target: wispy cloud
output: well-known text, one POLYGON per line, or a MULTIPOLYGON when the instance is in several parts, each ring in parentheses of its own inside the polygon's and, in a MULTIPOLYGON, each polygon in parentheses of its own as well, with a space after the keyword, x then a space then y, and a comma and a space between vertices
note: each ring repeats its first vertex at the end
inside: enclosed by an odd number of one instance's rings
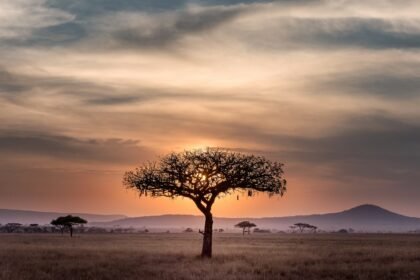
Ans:
MULTIPOLYGON (((36 157, 45 158, 52 159, 59 162, 87 162, 111 165, 126 165, 142 162, 147 158, 151 158, 154 152, 140 145, 139 141, 118 139, 82 139, 73 137, 58 135, 51 135, 30 131, 24 132, 4 131, 0 131, 0 151, 4 156, 14 158, 35 156, 36 157)), ((5 162, 3 157, 2 162, 5 162)))
POLYGON ((6 38, 20 38, 30 36, 32 31, 38 28, 43 28, 59 24, 70 21, 74 19, 73 15, 59 9, 50 8, 45 4, 45 0, 18 0, 14 1, 0 1, 0 39, 4 40, 6 38))
POLYGON ((279 17, 255 30, 247 30, 243 28, 239 33, 241 41, 247 42, 246 38, 250 38, 249 42, 252 46, 270 49, 286 50, 307 49, 312 49, 328 51, 346 48, 398 49, 416 49, 420 47, 420 21, 415 19, 385 19, 352 17, 326 18, 319 18, 279 17))

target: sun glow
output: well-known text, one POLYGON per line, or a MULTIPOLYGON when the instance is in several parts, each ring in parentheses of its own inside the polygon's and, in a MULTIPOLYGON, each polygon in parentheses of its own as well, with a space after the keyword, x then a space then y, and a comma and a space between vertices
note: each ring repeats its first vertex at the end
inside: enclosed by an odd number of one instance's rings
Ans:
POLYGON ((205 181, 207 178, 208 177, 204 174, 200 173, 199 175, 198 173, 198 177, 199 177, 201 181, 205 181))
POLYGON ((209 147, 215 147, 217 146, 214 142, 206 140, 202 140, 204 141, 197 142, 193 144, 187 144, 183 146, 185 150, 204 150, 209 147))

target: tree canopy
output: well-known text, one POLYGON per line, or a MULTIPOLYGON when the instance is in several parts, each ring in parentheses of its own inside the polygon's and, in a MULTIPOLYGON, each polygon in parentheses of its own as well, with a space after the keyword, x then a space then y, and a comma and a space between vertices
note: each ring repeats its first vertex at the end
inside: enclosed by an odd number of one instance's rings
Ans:
POLYGON ((286 181, 283 177, 283 163, 270 161, 263 157, 216 148, 208 148, 204 150, 195 150, 169 154, 160 158, 157 162, 151 162, 143 165, 132 171, 126 172, 123 181, 126 187, 138 190, 140 196, 165 197, 173 198, 184 197, 191 199, 206 218, 202 256, 211 257, 211 247, 212 217, 211 210, 216 198, 236 192, 246 192, 250 197, 256 192, 266 192, 269 196, 278 195, 283 195, 286 190, 286 181))
POLYGON ((317 228, 316 226, 308 224, 309 223, 296 223, 295 225, 294 223, 294 228, 299 228, 300 232, 302 232, 306 229, 308 229, 312 231, 312 232, 316 232, 317 228))
POLYGON ((256 224, 252 223, 248 221, 243 221, 235 225, 235 227, 238 227, 243 229, 243 236, 247 230, 248 234, 250 234, 250 230, 252 227, 256 227, 256 224))
POLYGON ((256 224, 252 223, 248 221, 243 221, 235 225, 235 227, 244 228, 256 227, 256 224))
POLYGON ((163 157, 159 161, 146 164, 133 171, 126 172, 123 182, 128 188, 135 188, 139 190, 140 195, 145 195, 171 197, 186 197, 202 203, 199 209, 210 205, 218 195, 231 193, 235 191, 249 191, 250 196, 255 191, 267 192, 270 196, 277 194, 283 195, 286 189, 286 181, 283 177, 283 164, 269 161, 263 157, 232 152, 226 150, 209 148, 204 151, 200 150, 186 151, 179 153, 172 153, 163 157))
POLYGON ((64 229, 67 228, 68 228, 70 232, 70 236, 74 235, 73 234, 73 226, 75 225, 86 224, 87 222, 86 220, 80 217, 76 216, 68 215, 69 216, 64 216, 58 217, 58 218, 51 221, 51 224, 60 228, 63 234, 64 229))

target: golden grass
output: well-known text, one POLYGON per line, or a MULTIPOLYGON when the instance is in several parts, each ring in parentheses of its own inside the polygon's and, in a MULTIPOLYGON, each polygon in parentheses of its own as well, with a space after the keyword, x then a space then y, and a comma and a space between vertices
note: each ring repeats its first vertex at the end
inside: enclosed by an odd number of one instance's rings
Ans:
POLYGON ((194 233, 189 234, 185 234, 79 235, 72 239, 67 236, 42 234, 0 235, 0 279, 10 280, 23 279, 58 279, 62 280, 73 279, 306 279, 420 279, 420 235, 335 235, 331 234, 305 235, 257 234, 244 237, 238 234, 216 234, 214 242, 214 258, 210 260, 200 259, 201 235, 194 233))

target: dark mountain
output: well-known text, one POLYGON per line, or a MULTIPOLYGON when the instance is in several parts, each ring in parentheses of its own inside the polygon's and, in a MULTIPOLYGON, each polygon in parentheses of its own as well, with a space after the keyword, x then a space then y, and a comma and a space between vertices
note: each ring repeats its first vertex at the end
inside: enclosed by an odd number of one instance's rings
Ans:
POLYGON ((420 218, 409 217, 395 213, 374 205, 367 204, 351 208, 351 209, 336 213, 303 216, 299 216, 276 218, 264 218, 260 220, 272 226, 289 224, 293 224, 299 222, 309 223, 317 226, 321 229, 328 230, 337 230, 343 228, 352 228, 358 231, 363 231, 372 232, 383 231, 402 232, 420 229, 420 218))
POLYGON ((101 222, 114 221, 112 220, 127 218, 123 215, 100 215, 96 214, 76 213, 66 213, 46 212, 30 211, 24 210, 20 210, 0 209, 0 224, 13 223, 29 224, 32 223, 45 224, 49 224, 51 220, 56 218, 59 216, 70 215, 68 214, 79 216, 85 219, 89 222, 101 222))
MULTIPOLYGON (((362 205, 351 209, 336 213, 312 215, 283 217, 253 218, 214 218, 214 227, 218 228, 233 229, 235 224, 244 220, 249 220, 257 224, 259 228, 286 230, 289 226, 299 222, 308 223, 316 226, 320 229, 329 231, 344 228, 346 229, 351 228, 357 231, 374 232, 403 232, 420 229, 420 218, 416 218, 400 215, 374 205, 362 205)), ((119 219, 111 222, 95 223, 96 225, 105 226, 136 227, 159 228, 163 229, 192 227, 193 228, 202 228, 204 221, 203 217, 190 215, 161 215, 119 219)))

